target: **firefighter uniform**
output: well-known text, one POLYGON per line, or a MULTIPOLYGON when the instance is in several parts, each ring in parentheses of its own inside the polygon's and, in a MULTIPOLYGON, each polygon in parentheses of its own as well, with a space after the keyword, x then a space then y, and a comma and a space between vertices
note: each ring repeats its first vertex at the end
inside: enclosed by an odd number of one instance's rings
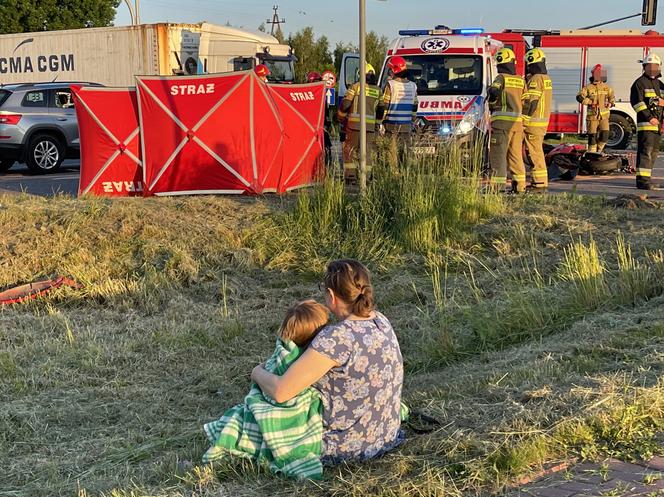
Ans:
POLYGON ((661 61, 658 56, 651 54, 644 61, 644 73, 632 85, 630 95, 630 102, 637 113, 637 156, 636 187, 640 189, 651 189, 655 187, 651 180, 652 169, 659 150, 661 138, 661 99, 664 93, 664 85, 658 77, 661 61), (648 65, 657 66, 649 76, 647 73, 648 65), (653 122, 656 118, 658 123, 653 122))
POLYGON ((533 49, 526 53, 527 72, 526 87, 523 97, 523 112, 525 140, 533 165, 531 187, 538 189, 546 189, 548 185, 548 176, 546 162, 543 150, 543 143, 548 127, 552 104, 553 90, 552 81, 546 72, 545 55, 540 49, 533 49))
MULTIPOLYGON (((338 111, 339 120, 345 120, 345 128, 346 136, 343 146, 344 178, 349 182, 357 180, 359 163, 360 119, 360 82, 353 85, 346 93, 338 111)), ((375 153, 375 132, 378 121, 376 116, 381 100, 381 92, 379 87, 374 84, 367 84, 365 88, 366 110, 366 118, 367 166, 367 175, 371 170, 371 160, 375 153)))
POLYGON ((601 73, 602 69, 599 64, 593 68, 591 83, 583 88, 577 95, 577 101, 583 105, 587 106, 587 115, 588 151, 602 153, 608 141, 609 137, 610 108, 615 106, 615 97, 613 89, 602 79, 601 73))
POLYGON ((512 192, 525 192, 526 171, 523 161, 522 147, 523 137, 522 101, 525 84, 524 79, 516 74, 514 53, 509 49, 502 49, 496 55, 498 73, 489 90, 489 106, 491 113, 491 134, 489 156, 491 168, 491 184, 499 189, 504 187, 506 180, 506 175, 508 168, 512 178, 512 192))

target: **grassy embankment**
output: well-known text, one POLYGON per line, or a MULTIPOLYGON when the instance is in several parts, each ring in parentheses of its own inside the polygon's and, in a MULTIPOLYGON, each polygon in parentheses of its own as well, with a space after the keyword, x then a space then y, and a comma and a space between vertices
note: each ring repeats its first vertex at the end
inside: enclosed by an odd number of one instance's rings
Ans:
POLYGON ((664 257, 661 251, 664 225, 660 210, 625 210, 607 206, 603 200, 573 197, 511 198, 478 195, 476 181, 460 181, 450 164, 437 164, 448 173, 436 174, 420 164, 402 172, 385 165, 362 202, 332 180, 311 193, 285 198, 48 199, 24 196, 0 197, 0 288, 53 274, 71 275, 86 286, 83 290, 61 290, 39 301, 0 310, 0 494, 10 496, 98 495, 127 496, 223 495, 450 496, 498 491, 552 462, 575 457, 646 457, 658 449, 655 439, 664 426, 664 257), (244 397, 251 368, 272 351, 275 330, 287 305, 301 298, 319 297, 316 286, 327 259, 343 256, 360 257, 373 269, 379 307, 394 323, 406 361, 405 400, 413 407, 436 417, 444 424, 431 434, 411 435, 402 448, 372 463, 328 469, 322 482, 301 484, 283 481, 246 462, 230 461, 211 468, 196 465, 207 445, 199 427, 244 397))

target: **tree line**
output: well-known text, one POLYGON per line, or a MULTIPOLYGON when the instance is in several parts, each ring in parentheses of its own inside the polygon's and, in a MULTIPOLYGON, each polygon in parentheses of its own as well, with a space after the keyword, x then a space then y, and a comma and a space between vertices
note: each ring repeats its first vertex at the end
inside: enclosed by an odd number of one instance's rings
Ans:
MULTIPOLYGON (((18 33, 48 30, 75 29, 79 28, 112 26, 120 0, 0 0, 0 34, 18 33)), ((333 49, 326 35, 316 36, 312 27, 306 27, 286 37, 279 28, 274 36, 281 42, 289 45, 293 48, 297 60, 295 64, 295 76, 297 81, 305 81, 308 71, 319 71, 332 70, 339 74, 343 54, 347 52, 358 52, 357 44, 338 42, 333 49)), ((388 38, 371 31, 366 36, 367 61, 380 71, 383 63, 388 43, 388 38)), ((265 32, 265 24, 261 24, 258 29, 265 32)))
MULTIPOLYGON (((323 35, 317 38, 312 27, 306 27, 285 37, 279 28, 274 35, 279 41, 292 47, 297 58, 295 65, 295 75, 297 80, 303 81, 309 71, 315 71, 322 72, 326 70, 332 70, 339 75, 343 54, 346 53, 359 52, 357 45, 353 43, 338 42, 332 50, 328 37, 323 35)), ((370 31, 366 38, 366 48, 367 60, 379 73, 383 64, 389 41, 386 36, 370 31)), ((261 24, 258 29, 264 32, 266 31, 265 24, 261 24)))

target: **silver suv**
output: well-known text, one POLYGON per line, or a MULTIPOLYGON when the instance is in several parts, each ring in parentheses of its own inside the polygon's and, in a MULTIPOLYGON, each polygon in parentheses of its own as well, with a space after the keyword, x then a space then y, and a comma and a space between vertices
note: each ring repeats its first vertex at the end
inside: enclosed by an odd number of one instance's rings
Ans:
POLYGON ((7 171, 16 162, 24 162, 35 173, 47 173, 57 171, 65 158, 77 158, 80 154, 80 146, 78 126, 71 89, 72 85, 91 86, 97 84, 89 83, 41 83, 5 85, 0 87, 0 172, 7 171))

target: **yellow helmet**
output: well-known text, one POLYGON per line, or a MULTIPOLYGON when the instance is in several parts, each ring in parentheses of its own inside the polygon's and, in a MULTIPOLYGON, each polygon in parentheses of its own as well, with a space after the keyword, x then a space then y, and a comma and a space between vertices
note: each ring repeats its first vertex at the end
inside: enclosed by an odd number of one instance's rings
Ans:
POLYGON ((531 64, 540 62, 544 61, 546 57, 544 53, 541 49, 537 48, 533 48, 525 54, 525 58, 526 64, 531 64))
POLYGON ((367 62, 365 68, 365 74, 369 74, 371 73, 376 74, 376 72, 374 68, 371 64, 367 62))
POLYGON ((507 48, 503 48, 498 51, 495 56, 496 62, 499 64, 503 64, 516 61, 515 53, 511 49, 507 48))

